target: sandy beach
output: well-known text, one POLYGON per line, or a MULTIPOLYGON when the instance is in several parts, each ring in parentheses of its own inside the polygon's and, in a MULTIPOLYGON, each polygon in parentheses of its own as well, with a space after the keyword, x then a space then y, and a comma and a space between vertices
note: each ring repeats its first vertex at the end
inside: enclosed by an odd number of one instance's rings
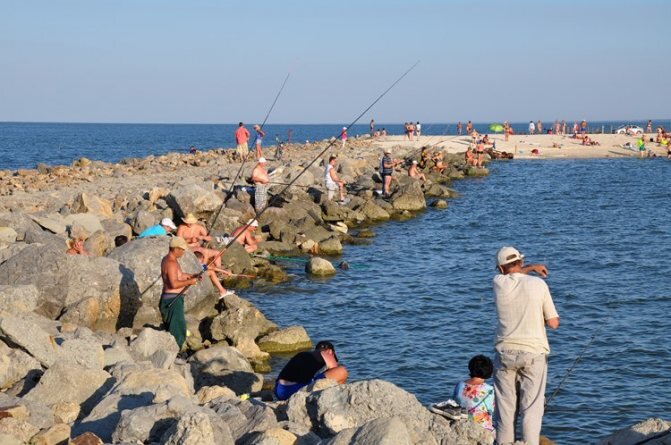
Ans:
MULTIPOLYGON (((596 146, 583 146, 580 140, 572 138, 568 135, 512 135, 506 143, 502 134, 490 135, 490 139, 496 143, 496 150, 515 153, 515 159, 576 159, 626 157, 638 157, 639 153, 636 147, 636 137, 632 136, 612 134, 589 134, 590 138, 600 144, 596 146), (532 154, 532 149, 538 149, 539 155, 532 154), (623 148, 628 142, 633 148, 623 148)), ((393 135, 376 140, 375 144, 383 148, 398 146, 419 148, 428 145, 436 149, 446 149, 451 153, 458 153, 465 152, 471 138, 467 136, 422 136, 412 141, 408 141, 407 137, 393 135)), ((666 148, 649 142, 645 146, 658 156, 666 156, 666 148)), ((647 140, 654 135, 646 135, 647 140)))

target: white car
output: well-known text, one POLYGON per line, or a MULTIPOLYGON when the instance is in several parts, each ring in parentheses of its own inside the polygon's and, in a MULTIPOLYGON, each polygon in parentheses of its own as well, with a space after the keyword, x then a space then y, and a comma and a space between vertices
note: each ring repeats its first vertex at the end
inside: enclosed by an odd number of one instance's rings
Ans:
POLYGON ((640 127, 635 125, 626 125, 618 128, 615 132, 616 134, 620 134, 637 135, 643 134, 644 130, 640 127))

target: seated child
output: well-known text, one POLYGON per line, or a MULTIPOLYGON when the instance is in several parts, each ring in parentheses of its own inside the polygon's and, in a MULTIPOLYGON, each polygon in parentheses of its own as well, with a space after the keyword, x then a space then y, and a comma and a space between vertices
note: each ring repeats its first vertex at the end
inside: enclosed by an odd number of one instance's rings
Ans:
POLYGON ((490 431, 494 431, 493 418, 495 403, 494 387, 484 381, 491 377, 493 372, 493 364, 490 358, 483 355, 477 355, 470 360, 468 365, 470 378, 462 382, 458 383, 455 387, 453 397, 459 404, 463 408, 467 410, 469 419, 480 425, 484 428, 490 431))

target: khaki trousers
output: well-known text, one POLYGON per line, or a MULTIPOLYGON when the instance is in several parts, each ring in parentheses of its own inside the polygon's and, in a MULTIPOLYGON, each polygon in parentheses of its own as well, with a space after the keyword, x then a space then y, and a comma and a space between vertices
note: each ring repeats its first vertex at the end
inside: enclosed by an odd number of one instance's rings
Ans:
POLYGON ((522 435, 521 439, 529 445, 538 445, 544 411, 545 391, 547 379, 547 355, 520 351, 497 351, 495 361, 495 403, 496 438, 498 445, 511 444, 515 441, 515 419, 517 409, 520 418, 522 435))

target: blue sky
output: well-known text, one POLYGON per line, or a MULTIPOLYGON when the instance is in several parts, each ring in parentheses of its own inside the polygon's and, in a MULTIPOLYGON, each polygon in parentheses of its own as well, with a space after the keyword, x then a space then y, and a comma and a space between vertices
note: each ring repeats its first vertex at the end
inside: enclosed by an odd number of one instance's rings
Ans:
POLYGON ((420 1, 316 1, 114 0, 0 0, 0 121, 223 123, 262 120, 288 71, 291 77, 268 122, 273 123, 348 123, 415 61, 421 61, 415 70, 370 112, 378 122, 450 122, 470 119, 477 122, 576 119, 600 120, 669 118, 671 2, 667 1, 420 1))

